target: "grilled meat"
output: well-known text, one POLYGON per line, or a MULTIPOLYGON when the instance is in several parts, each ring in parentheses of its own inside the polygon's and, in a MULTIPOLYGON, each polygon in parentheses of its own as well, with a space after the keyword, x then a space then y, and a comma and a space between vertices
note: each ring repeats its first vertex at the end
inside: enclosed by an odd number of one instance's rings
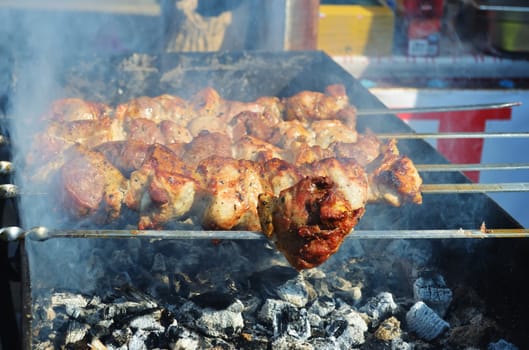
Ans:
POLYGON ((268 185, 261 176, 262 170, 259 164, 251 161, 213 156, 202 161, 199 165, 196 172, 208 194, 206 201, 202 223, 205 228, 226 230, 235 229, 255 231, 260 230, 260 224, 257 212, 257 200, 260 193, 268 192, 268 185))
POLYGON ((27 163, 34 180, 44 184, 58 173, 63 181, 64 205, 77 217, 98 218, 98 222, 108 222, 119 218, 123 204, 137 216, 138 229, 163 229, 178 221, 199 219, 194 223, 208 229, 262 231, 273 240, 296 269, 318 266, 337 250, 342 240, 359 221, 367 202, 382 201, 398 206, 406 202, 421 203, 421 178, 410 159, 399 154, 395 141, 382 142, 370 132, 359 134, 356 130, 356 108, 350 105, 343 85, 330 85, 325 92, 304 91, 287 98, 264 97, 248 102, 224 100, 213 88, 205 88, 187 100, 167 94, 155 97, 142 96, 121 104, 114 109, 106 105, 75 99, 60 100, 41 118, 49 124, 35 137, 27 163))
POLYGON ((128 185, 128 180, 100 153, 89 150, 81 146, 77 146, 69 149, 66 157, 66 161, 61 170, 62 180, 64 187, 63 196, 65 208, 69 208, 72 214, 79 217, 94 216, 103 222, 108 222, 117 219, 120 215, 123 197, 128 185))
POLYGON ((350 233, 364 212, 364 208, 353 209, 349 203, 328 177, 306 177, 293 186, 283 190, 276 196, 270 193, 264 193, 260 195, 258 208, 261 227, 265 235, 275 242, 277 249, 282 252, 291 265, 298 270, 315 267, 326 261, 331 255, 337 251, 345 236, 350 233))

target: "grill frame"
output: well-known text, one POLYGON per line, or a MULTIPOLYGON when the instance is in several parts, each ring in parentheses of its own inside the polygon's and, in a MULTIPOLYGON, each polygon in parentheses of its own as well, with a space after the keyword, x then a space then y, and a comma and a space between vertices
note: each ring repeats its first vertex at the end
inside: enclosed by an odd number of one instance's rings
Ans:
MULTIPOLYGON (((346 87, 351 103, 361 109, 384 108, 383 104, 346 71, 323 52, 311 51, 301 52, 238 52, 164 54, 160 56, 139 56, 131 55, 75 59, 60 72, 60 81, 64 82, 64 89, 57 92, 55 98, 77 95, 87 99, 115 104, 144 94, 154 96, 164 93, 170 93, 184 97, 206 86, 212 86, 226 99, 251 100, 263 95, 288 96, 302 90, 322 91, 329 84, 341 83, 346 87), (87 84, 86 77, 103 77, 110 73, 106 80, 95 79, 87 84), (148 64, 142 63, 141 58, 147 57, 148 64), (140 62, 136 64, 129 62, 139 58, 140 62)), ((522 228, 513 218, 485 194, 445 194, 425 197, 425 202, 422 206, 406 205, 400 208, 392 208, 382 204, 370 204, 366 209, 366 214, 357 227, 359 230, 402 229, 453 229, 464 228, 477 229, 484 220, 489 228, 522 228), (466 203, 475 203, 474 211, 480 213, 469 218, 456 217, 446 220, 450 215, 434 209, 453 206, 452 213, 460 213, 466 207, 466 203), (385 219, 381 220, 381 211, 385 219), (389 220, 391 227, 386 226, 389 220)), ((358 131, 364 131, 368 128, 376 133, 413 132, 408 126, 393 114, 358 117, 358 131)), ((399 145, 401 153, 409 156, 415 163, 448 164, 447 160, 423 140, 400 140, 399 145)), ((23 315, 32 315, 32 264, 28 260, 29 253, 24 242, 21 242, 21 253, 22 305, 23 315)), ((518 244, 516 239, 497 243, 479 243, 479 251, 513 252, 519 260, 522 252, 528 251, 526 242, 518 244)), ((426 183, 471 183, 462 173, 454 172, 422 174, 426 183)), ((441 256, 446 252, 460 260, 468 260, 464 253, 467 243, 440 240, 438 244, 441 256)), ((31 349, 31 318, 23 317, 24 348, 31 349)), ((31 241, 32 249, 38 249, 39 243, 31 241)), ((447 269, 456 269, 451 263, 445 263, 447 269)), ((480 281, 484 286, 489 284, 485 281, 480 281)), ((517 275, 512 277, 518 283, 517 275)), ((487 260, 489 265, 496 262, 487 260)), ((497 270, 504 264, 498 264, 497 270)))

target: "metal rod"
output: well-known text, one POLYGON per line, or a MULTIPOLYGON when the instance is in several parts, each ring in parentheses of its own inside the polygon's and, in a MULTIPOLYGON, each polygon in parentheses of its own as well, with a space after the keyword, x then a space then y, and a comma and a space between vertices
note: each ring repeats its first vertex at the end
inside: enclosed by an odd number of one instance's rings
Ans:
MULTIPOLYGON (((430 194, 449 193, 475 193, 498 192, 524 192, 529 191, 529 183, 525 182, 517 182, 515 183, 497 183, 493 184, 473 183, 457 183, 449 184, 451 183, 439 184, 423 184, 421 187, 421 192, 430 194)), ((11 184, 2 184, 0 187, 0 198, 3 199, 15 198, 20 195, 39 196, 46 196, 48 193, 28 193, 20 192, 18 186, 11 184)), ((217 234, 219 231, 211 231, 217 234)))
POLYGON ((381 139, 467 139, 490 138, 529 138, 529 132, 437 132, 435 133, 388 133, 376 134, 377 137, 381 139))
POLYGON ((444 184, 423 184, 421 187, 421 193, 437 194, 450 193, 477 193, 500 192, 522 192, 529 191, 529 183, 525 182, 520 182, 516 183, 496 183, 494 184, 478 183, 444 184))
POLYGON ((510 108, 522 105, 522 102, 508 102, 506 103, 498 103, 480 104, 468 105, 450 106, 428 107, 397 108, 388 108, 386 109, 382 108, 357 110, 357 116, 365 116, 387 114, 414 114, 421 113, 442 112, 465 111, 469 111, 510 108))
MULTIPOLYGON (((38 227, 28 231, 19 230, 24 233, 13 239, 23 239, 27 238, 40 241, 56 238, 100 238, 129 239, 134 238, 156 240, 168 239, 177 240, 185 239, 190 240, 264 240, 268 239, 261 233, 252 231, 208 231, 192 230, 160 231, 148 230, 144 231, 136 230, 49 230, 43 227, 38 227)), ((419 229, 409 230, 354 230, 345 238, 350 239, 435 239, 458 238, 529 238, 529 229, 520 228, 512 229, 488 229, 484 228, 478 229, 431 229, 423 230, 419 229)))
POLYGON ((445 164, 415 164, 416 169, 421 172, 434 172, 457 171, 476 171, 499 170, 518 170, 529 169, 529 163, 508 163, 486 164, 474 163, 476 164, 454 164, 449 163, 445 164))

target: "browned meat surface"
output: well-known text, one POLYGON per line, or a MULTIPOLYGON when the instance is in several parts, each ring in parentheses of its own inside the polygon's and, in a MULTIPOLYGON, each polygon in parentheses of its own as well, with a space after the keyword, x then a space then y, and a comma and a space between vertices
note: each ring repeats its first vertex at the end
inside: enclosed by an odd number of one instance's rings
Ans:
POLYGON ((366 166, 377 158, 381 152, 382 143, 376 136, 371 133, 364 134, 358 134, 358 138, 356 142, 351 143, 345 142, 336 142, 331 146, 333 149, 337 157, 342 158, 351 158, 357 161, 361 166, 366 166))
POLYGON ((160 229, 173 220, 179 219, 186 215, 191 210, 198 185, 196 181, 186 174, 190 173, 184 163, 168 148, 162 145, 155 144, 150 147, 147 155, 140 169, 131 173, 130 178, 130 184, 124 200, 127 206, 131 209, 139 212, 138 229, 160 229))
POLYGON ((413 163, 408 157, 399 155, 395 140, 391 140, 383 148, 382 153, 379 158, 370 164, 368 168, 369 176, 369 201, 384 201, 394 206, 399 206, 406 202, 411 202, 417 204, 422 204, 422 196, 420 189, 422 183, 422 179, 419 174, 413 163))
POLYGON ((259 203, 258 210, 263 232, 274 241, 278 250, 282 252, 291 265, 298 270, 310 268, 320 265, 338 250, 345 236, 350 233, 364 212, 364 208, 353 209, 331 180, 325 177, 306 177, 293 186, 282 191, 277 197, 269 193, 264 193, 259 196, 259 203))
POLYGON ((281 190, 288 188, 296 184, 302 177, 300 172, 297 167, 288 162, 278 158, 273 158, 263 163, 263 176, 268 182, 271 188, 272 193, 277 196, 281 190))
POLYGON ((316 176, 328 177, 334 183, 336 190, 340 192, 349 203, 352 209, 355 210, 364 207, 368 198, 368 179, 365 170, 352 159, 346 159, 326 158, 310 164, 308 172, 316 176))
POLYGON ((353 143, 357 141, 357 134, 356 130, 350 128, 343 123, 337 119, 331 119, 325 120, 314 121, 311 126, 312 130, 316 130, 315 141, 314 139, 315 144, 323 148, 328 148, 332 143, 337 142, 353 143))
POLYGON ((233 153, 235 158, 256 161, 265 161, 274 158, 282 158, 283 150, 267 142, 257 138, 250 136, 246 136, 237 141, 233 147, 233 153))
POLYGON ((102 153, 106 158, 110 162, 124 174, 127 178, 131 172, 140 168, 144 161, 147 155, 149 147, 149 144, 139 141, 130 140, 128 141, 114 141, 102 143, 92 150, 102 153))
POLYGON ((348 100, 345 94, 330 95, 313 91, 303 91, 293 96, 283 99, 283 102, 285 106, 285 120, 298 120, 303 121, 312 120, 335 119, 337 113, 348 105, 348 100))
POLYGON ((186 162, 193 168, 197 166, 200 162, 200 161, 213 155, 224 157, 232 158, 231 140, 227 135, 223 133, 203 131, 193 139, 193 141, 186 145, 183 157, 186 162))
POLYGON ((197 173, 201 180, 203 188, 207 191, 208 197, 206 201, 202 223, 203 227, 210 229, 230 230, 235 229, 255 231, 260 230, 260 224, 257 212, 258 195, 268 191, 268 185, 261 176, 262 170, 259 164, 251 161, 219 157, 214 156, 203 160, 197 168, 197 173))
POLYGON ((237 115, 231 120, 230 125, 232 128, 232 138, 235 143, 240 139, 246 136, 250 136, 258 138, 262 140, 270 140, 274 134, 276 125, 279 123, 279 119, 270 114, 258 113, 246 111, 237 115))
POLYGON ((79 146, 70 149, 66 156, 66 161, 61 170, 62 181, 64 185, 63 199, 65 204, 64 207, 69 209, 70 213, 79 218, 89 216, 93 216, 104 222, 108 222, 118 218, 120 214, 123 197, 128 185, 127 179, 100 153, 88 150, 79 146))

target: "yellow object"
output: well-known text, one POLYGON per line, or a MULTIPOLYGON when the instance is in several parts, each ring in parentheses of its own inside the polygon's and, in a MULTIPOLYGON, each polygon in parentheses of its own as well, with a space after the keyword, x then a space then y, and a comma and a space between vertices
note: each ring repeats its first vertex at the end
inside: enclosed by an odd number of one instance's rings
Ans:
POLYGON ((354 55, 377 56, 388 56, 392 54, 394 29, 394 15, 391 9, 386 6, 366 5, 320 5, 320 16, 318 32, 318 49, 322 50, 331 55, 354 55))

